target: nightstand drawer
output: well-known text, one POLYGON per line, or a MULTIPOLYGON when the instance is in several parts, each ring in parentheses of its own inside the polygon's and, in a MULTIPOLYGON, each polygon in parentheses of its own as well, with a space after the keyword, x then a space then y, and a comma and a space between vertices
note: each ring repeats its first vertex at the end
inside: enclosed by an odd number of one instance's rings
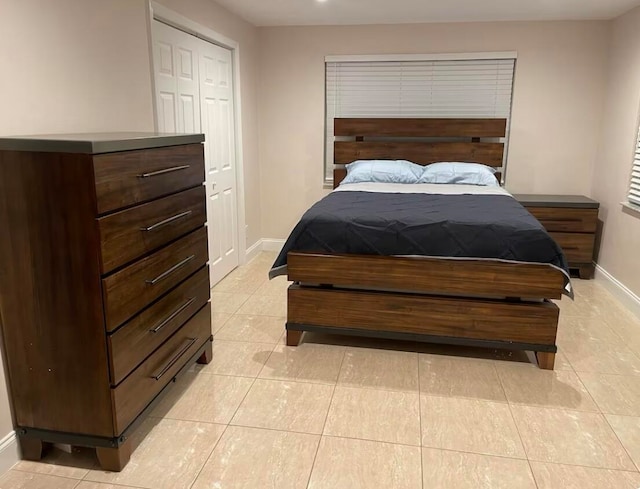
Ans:
POLYGON ((558 243, 563 250, 569 264, 587 263, 591 263, 593 259, 594 245, 594 234, 568 233, 549 233, 554 240, 558 243))
POLYGON ((527 209, 532 215, 538 219, 548 232, 562 232, 593 233, 596 231, 598 215, 598 209, 565 208, 559 207, 527 207, 527 209))

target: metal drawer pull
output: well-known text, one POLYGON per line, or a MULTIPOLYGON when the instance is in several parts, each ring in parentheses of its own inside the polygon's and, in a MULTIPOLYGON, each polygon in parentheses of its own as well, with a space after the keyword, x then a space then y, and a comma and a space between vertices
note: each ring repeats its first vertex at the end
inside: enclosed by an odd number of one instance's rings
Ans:
POLYGON ((139 178, 146 178, 165 174, 190 168, 190 165, 183 165, 181 166, 177 166, 151 172, 145 173, 136 176, 139 178))
POLYGON ((150 285, 154 285, 174 272, 195 258, 195 255, 192 255, 178 263, 155 278, 150 280, 146 280, 145 282, 150 285))
POLYGON ((184 212, 171 217, 156 223, 148 227, 144 228, 139 228, 143 231, 152 231, 159 228, 171 223, 172 222, 187 216, 193 213, 190 209, 189 211, 184 212))
POLYGON ((164 327, 172 320, 195 301, 195 297, 187 299, 189 300, 180 306, 174 311, 166 318, 153 328, 149 330, 152 333, 156 333, 160 331, 164 327))
POLYGON ((166 374, 191 347, 197 340, 199 338, 187 338, 187 339, 183 347, 179 350, 177 354, 173 356, 171 360, 156 374, 151 376, 154 380, 158 380, 166 374))

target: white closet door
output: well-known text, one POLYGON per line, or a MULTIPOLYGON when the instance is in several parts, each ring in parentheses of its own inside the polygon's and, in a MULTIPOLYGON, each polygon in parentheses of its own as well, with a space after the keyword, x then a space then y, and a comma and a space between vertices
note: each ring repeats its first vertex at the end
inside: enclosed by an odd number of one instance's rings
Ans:
POLYGON ((202 129, 206 137, 205 147, 207 174, 206 178, 207 208, 209 219, 209 253, 211 277, 211 283, 215 284, 231 271, 238 266, 239 260, 238 246, 236 176, 236 168, 232 66, 231 51, 200 40, 201 49, 199 50, 200 94, 202 129))
POLYGON ((198 39, 192 36, 154 20, 153 24, 154 54, 154 71, 155 75, 158 130, 162 132, 196 133, 201 131, 200 115, 198 62, 198 39))
POLYGON ((205 136, 205 153, 207 208, 207 222, 209 247, 210 285, 214 285, 239 265, 236 180, 235 129, 232 58, 230 51, 154 20, 152 33, 153 37, 154 67, 158 131, 163 132, 202 132, 205 136))

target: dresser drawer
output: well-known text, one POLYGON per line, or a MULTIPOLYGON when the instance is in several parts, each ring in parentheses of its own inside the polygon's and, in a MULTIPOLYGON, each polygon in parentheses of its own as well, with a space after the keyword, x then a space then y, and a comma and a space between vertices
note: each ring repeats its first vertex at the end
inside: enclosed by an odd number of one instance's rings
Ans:
POLYGON ((117 384, 179 328, 185 321, 206 304, 210 297, 209 274, 209 269, 205 267, 163 297, 158 301, 128 322, 108 337, 109 355, 112 384, 117 384))
POLYGON ((106 273, 139 257, 203 225, 206 221, 206 212, 205 189, 201 186, 122 211, 98 219, 101 244, 102 272, 106 273))
POLYGON ((202 227, 177 241, 138 261, 102 280, 105 306, 105 322, 107 330, 111 331, 155 300, 174 287, 191 274, 206 264, 208 258, 206 229, 202 227))
POLYGON ((93 156, 93 161, 98 213, 101 214, 144 202, 202 184, 205 178, 203 145, 194 144, 151 149, 102 154, 93 156))
POLYGON ((598 209, 563 208, 559 207, 527 207, 527 209, 532 215, 538 219, 548 232, 572 232, 593 233, 596 231, 598 215, 598 209))
POLYGON ((202 309, 146 360, 117 387, 112 389, 112 397, 115 415, 115 435, 120 435, 127 427, 153 399, 172 379, 186 363, 211 337, 211 309, 208 302, 202 309))
POLYGON ((549 233, 554 240, 560 245, 563 250, 569 264, 582 263, 591 263, 593 259, 594 247, 594 234, 566 233, 549 233))

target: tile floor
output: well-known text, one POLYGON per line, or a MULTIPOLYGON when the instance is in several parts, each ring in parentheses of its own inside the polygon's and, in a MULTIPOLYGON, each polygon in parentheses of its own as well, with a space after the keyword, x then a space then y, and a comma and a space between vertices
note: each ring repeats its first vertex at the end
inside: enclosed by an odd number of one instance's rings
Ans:
POLYGON ((22 462, 0 478, 0 489, 157 489, 296 488, 327 489, 386 488, 463 489, 467 488, 612 489, 640 489, 640 320, 631 315, 597 282, 576 280, 577 301, 562 300, 556 371, 540 371, 526 353, 311 335, 298 348, 285 347, 283 335, 287 282, 282 278, 267 282, 266 273, 275 255, 263 253, 246 266, 235 271, 213 290, 214 360, 208 365, 191 368, 143 425, 134 440, 137 447, 128 466, 119 474, 100 471, 92 451, 82 450, 69 454, 55 449, 42 463, 22 462))

